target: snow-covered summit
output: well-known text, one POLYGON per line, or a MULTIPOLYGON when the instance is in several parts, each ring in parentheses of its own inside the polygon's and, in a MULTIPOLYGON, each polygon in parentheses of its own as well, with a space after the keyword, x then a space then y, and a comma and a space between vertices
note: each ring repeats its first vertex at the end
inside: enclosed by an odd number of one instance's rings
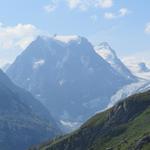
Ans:
POLYGON ((52 41, 50 42, 54 41, 52 42, 60 42, 62 44, 68 44, 72 42, 76 42, 81 43, 81 41, 86 40, 85 38, 77 35, 54 35, 52 36, 38 36, 36 40, 43 40, 48 42, 52 41))
POLYGON ((81 41, 82 37, 75 35, 67 35, 69 36, 65 35, 67 36, 63 35, 57 35, 53 36, 54 39, 62 42, 67 43, 74 41, 81 41))

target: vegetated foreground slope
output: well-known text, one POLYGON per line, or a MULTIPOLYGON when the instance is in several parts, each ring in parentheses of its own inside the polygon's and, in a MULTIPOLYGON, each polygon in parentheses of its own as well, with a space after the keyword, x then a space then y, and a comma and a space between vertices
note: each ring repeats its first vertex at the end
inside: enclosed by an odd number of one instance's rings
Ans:
POLYGON ((134 95, 117 104, 112 108, 108 110, 96 115, 89 120, 78 130, 72 133, 54 140, 46 143, 36 148, 39 150, 150 150, 150 91, 143 93, 134 95))
POLYGON ((41 103, 34 99, 32 95, 29 93, 20 88, 19 88, 13 84, 5 74, 0 70, 0 149, 3 150, 24 150, 28 148, 29 146, 33 145, 53 137, 59 134, 60 132, 55 122, 51 117, 49 113, 41 103))

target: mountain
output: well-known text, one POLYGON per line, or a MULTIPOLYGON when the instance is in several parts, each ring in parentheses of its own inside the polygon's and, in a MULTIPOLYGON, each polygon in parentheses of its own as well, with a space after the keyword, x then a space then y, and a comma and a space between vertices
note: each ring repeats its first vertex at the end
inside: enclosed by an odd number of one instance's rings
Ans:
POLYGON ((59 138, 54 139, 50 141, 40 145, 34 148, 34 150, 149 150, 150 148, 150 90, 148 92, 137 94, 130 97, 120 102, 113 107, 107 110, 96 115, 90 119, 83 125, 79 129, 72 133, 59 138))
POLYGON ((42 37, 40 36, 34 41, 24 50, 22 54, 18 56, 14 63, 11 65, 7 71, 8 76, 18 85, 28 90, 47 107, 55 118, 60 121, 62 125, 68 128, 76 128, 84 121, 96 112, 105 108, 109 102, 111 96, 122 86, 132 82, 132 80, 121 75, 113 68, 101 57, 96 53, 92 45, 86 38, 78 36, 60 36, 56 35, 53 37, 42 37))
POLYGON ((138 64, 139 70, 139 72, 150 72, 150 70, 147 65, 143 62, 142 62, 138 64))
POLYGON ((45 138, 45 140, 53 137, 61 133, 55 122, 47 110, 38 100, 34 99, 32 95, 29 93, 13 84, 7 76, 0 70, 0 149, 5 150, 24 150, 28 147, 43 141, 45 138))
POLYGON ((99 55, 105 60, 119 73, 124 77, 128 79, 133 80, 133 81, 137 79, 136 78, 131 72, 122 62, 118 57, 116 53, 110 46, 107 42, 104 42, 100 43, 97 47, 96 45, 95 50, 97 53, 99 55))

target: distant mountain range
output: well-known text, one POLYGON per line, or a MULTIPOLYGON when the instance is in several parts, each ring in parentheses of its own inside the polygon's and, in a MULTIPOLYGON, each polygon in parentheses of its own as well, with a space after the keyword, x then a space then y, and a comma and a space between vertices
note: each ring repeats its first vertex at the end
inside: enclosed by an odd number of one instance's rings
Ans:
MULTIPOLYGON (((115 58, 111 58, 112 64, 108 60, 104 59, 96 53, 92 45, 86 38, 78 36, 57 36, 52 37, 39 37, 28 46, 21 55, 19 55, 13 64, 9 68, 6 72, 11 79, 18 85, 23 88, 29 91, 47 107, 50 111, 55 119, 59 120, 63 125, 69 128, 75 128, 90 117, 90 116, 103 109, 108 105, 111 96, 118 90, 123 86, 133 82, 135 78, 131 73, 121 62, 107 44, 100 45, 99 48, 108 47, 115 58)), ((100 49, 97 50, 100 52, 100 49)))
POLYGON ((142 79, 150 80, 150 64, 149 66, 150 60, 149 62, 147 61, 143 61, 138 59, 138 58, 136 59, 133 57, 134 58, 130 57, 127 57, 123 58, 124 65, 125 63, 127 66, 131 71, 134 75, 142 79))
POLYGON ((13 84, 7 76, 0 70, 0 149, 3 150, 25 150, 30 146, 36 144, 45 140, 56 136, 60 134, 61 134, 61 132, 57 125, 57 124, 51 116, 45 107, 28 92, 24 90, 13 84))
POLYGON ((134 95, 120 102, 113 107, 107 110, 96 115, 90 119, 77 130, 74 132, 67 135, 50 141, 42 144, 34 148, 33 150, 149 150, 150 146, 150 91, 143 93, 134 95))
POLYGON ((148 66, 143 62, 142 62, 138 64, 139 70, 139 72, 150 72, 150 68, 148 68, 148 66))

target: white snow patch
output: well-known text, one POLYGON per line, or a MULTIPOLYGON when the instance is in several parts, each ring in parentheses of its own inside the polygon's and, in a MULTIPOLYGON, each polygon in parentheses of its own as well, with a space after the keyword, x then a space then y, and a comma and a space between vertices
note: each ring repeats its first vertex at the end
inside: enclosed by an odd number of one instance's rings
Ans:
POLYGON ((64 43, 68 43, 74 41, 80 41, 81 39, 79 36, 75 35, 71 35, 65 36, 61 35, 57 35, 53 37, 54 39, 60 41, 64 43))
POLYGON ((25 80, 29 81, 32 79, 28 78, 25 80))
POLYGON ((33 63, 33 69, 37 69, 43 65, 45 64, 45 60, 41 59, 36 61, 33 63))
POLYGON ((60 123, 65 127, 71 130, 74 130, 78 128, 81 124, 80 122, 74 122, 61 120, 60 119, 60 123))
POLYGON ((37 94, 36 97, 41 97, 41 95, 39 94, 37 94))
POLYGON ((100 49, 95 48, 97 53, 104 59, 108 61, 111 65, 113 61, 111 60, 115 59, 115 54, 109 49, 104 48, 100 49))
POLYGON ((65 84, 65 79, 64 81, 63 79, 59 81, 59 85, 62 86, 63 86, 64 82, 65 84))

